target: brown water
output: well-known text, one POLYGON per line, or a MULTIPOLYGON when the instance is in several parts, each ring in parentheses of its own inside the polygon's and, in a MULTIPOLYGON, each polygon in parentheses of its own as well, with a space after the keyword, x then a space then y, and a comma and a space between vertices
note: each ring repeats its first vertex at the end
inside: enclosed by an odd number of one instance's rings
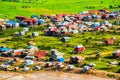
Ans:
POLYGON ((57 72, 45 72, 41 71, 43 72, 38 72, 26 74, 17 73, 11 72, 0 72, 0 80, 117 80, 115 79, 103 78, 94 76, 92 75, 78 74, 69 73, 57 72))

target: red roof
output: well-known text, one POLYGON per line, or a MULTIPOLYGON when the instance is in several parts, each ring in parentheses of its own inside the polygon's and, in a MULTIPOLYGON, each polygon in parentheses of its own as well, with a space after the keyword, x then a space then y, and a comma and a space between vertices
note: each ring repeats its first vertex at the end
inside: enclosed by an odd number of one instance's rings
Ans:
POLYGON ((39 59, 44 57, 45 55, 46 57, 46 51, 39 51, 37 52, 33 55, 39 59))
POLYGON ((106 39, 107 44, 109 44, 110 45, 114 43, 114 40, 112 39, 106 39))
POLYGON ((76 51, 84 51, 85 49, 85 47, 78 47, 80 48, 75 48, 76 51))
POLYGON ((94 29, 98 31, 99 29, 100 31, 100 26, 98 26, 94 29))

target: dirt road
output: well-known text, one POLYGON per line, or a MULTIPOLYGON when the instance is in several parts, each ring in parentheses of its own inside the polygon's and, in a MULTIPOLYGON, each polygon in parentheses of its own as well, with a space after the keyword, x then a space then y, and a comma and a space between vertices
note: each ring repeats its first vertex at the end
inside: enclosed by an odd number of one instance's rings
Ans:
POLYGON ((114 79, 105 78, 97 77, 92 75, 80 74, 67 73, 59 72, 51 72, 43 71, 45 72, 41 71, 39 72, 37 72, 25 74, 12 72, 0 72, 0 80, 116 80, 114 79))

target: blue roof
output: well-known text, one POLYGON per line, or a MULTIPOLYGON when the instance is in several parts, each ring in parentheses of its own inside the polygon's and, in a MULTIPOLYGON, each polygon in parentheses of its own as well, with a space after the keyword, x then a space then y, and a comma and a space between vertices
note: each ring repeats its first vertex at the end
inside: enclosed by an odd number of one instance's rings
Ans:
POLYGON ((64 58, 60 58, 56 61, 60 62, 64 62, 64 58))
POLYGON ((33 46, 28 46, 28 50, 29 49, 33 48, 33 46))
POLYGON ((1 52, 10 50, 10 48, 0 48, 0 50, 1 52))
POLYGON ((39 20, 38 21, 39 24, 44 24, 44 20, 41 19, 39 20))
POLYGON ((19 22, 8 20, 7 19, 6 23, 17 23, 19 22))

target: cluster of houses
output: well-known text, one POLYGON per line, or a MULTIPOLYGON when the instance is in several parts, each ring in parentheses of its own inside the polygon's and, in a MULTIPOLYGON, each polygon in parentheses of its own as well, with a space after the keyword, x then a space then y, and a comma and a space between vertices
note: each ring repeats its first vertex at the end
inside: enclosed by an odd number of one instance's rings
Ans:
MULTIPOLYGON (((60 52, 56 49, 50 49, 52 50, 48 53, 47 51, 39 50, 38 49, 35 45, 35 42, 31 41, 29 42, 28 43, 28 48, 26 49, 11 49, 7 47, 3 46, 0 46, 0 56, 5 57, 9 57, 10 59, 10 57, 13 59, 5 61, 4 63, 0 65, 0 70, 11 70, 10 67, 17 63, 20 60, 22 60, 20 65, 23 66, 22 69, 22 70, 26 72, 31 70, 30 66, 33 65, 35 65, 33 69, 35 70, 39 70, 43 68, 53 67, 53 66, 57 69, 61 69, 67 67, 68 70, 71 70, 75 68, 74 64, 79 63, 80 63, 86 59, 81 56, 72 56, 70 57, 68 63, 67 61, 67 65, 65 62, 64 53, 60 52), (46 63, 45 61, 44 61, 45 65, 43 66, 38 65, 38 64, 36 66, 36 60, 37 61, 40 62, 37 60, 43 60, 45 59, 45 56, 48 56, 49 58, 46 63), (19 59, 20 58, 22 59, 19 59)), ((91 63, 88 65, 83 66, 83 68, 82 72, 86 72, 91 69, 94 69, 96 65, 95 63, 91 63)), ((82 44, 80 45, 76 45, 74 48, 75 53, 80 53, 84 51, 85 49, 85 48, 82 44)), ((120 50, 118 50, 111 53, 113 56, 114 57, 120 58, 120 50)), ((14 66, 14 70, 21 70, 21 67, 19 66, 14 66)), ((109 63, 112 64, 119 64, 115 62, 111 62, 113 63, 109 63)), ((97 55, 102 53, 98 52, 97 55)))
MULTIPOLYGON (((7 47, 3 46, 0 46, 0 56, 3 57, 7 57, 12 58, 12 60, 8 60, 3 64, 0 65, 0 70, 10 70, 9 68, 13 65, 17 63, 19 60, 23 60, 21 62, 22 67, 23 65, 24 67, 23 69, 25 72, 30 70, 30 67, 28 66, 35 64, 35 61, 42 60, 44 60, 45 56, 47 56, 48 54, 49 58, 45 65, 44 66, 44 67, 48 67, 55 66, 57 68, 63 68, 65 67, 65 63, 63 62, 65 62, 64 53, 60 52, 56 49, 51 49, 50 53, 46 52, 48 51, 41 50, 37 50, 39 49, 35 46, 34 46, 36 43, 32 41, 30 41, 26 44, 29 46, 25 49, 11 49, 7 47), (17 59, 20 58, 22 59, 17 59)), ((74 68, 74 64, 77 63, 79 63, 84 60, 84 58, 80 56, 72 56, 71 58, 70 56, 69 64, 67 64, 67 66, 69 70, 74 68)), ((42 67, 38 65, 34 67, 37 71, 38 70, 42 68, 42 67)), ((15 70, 19 70, 20 68, 19 66, 15 66, 14 68, 15 70)), ((79 49, 81 46, 75 48, 79 48, 76 50, 78 51, 83 49, 79 49)))
POLYGON ((49 18, 50 19, 50 23, 46 26, 49 28, 45 30, 45 35, 52 36, 64 35, 73 34, 79 33, 87 31, 98 31, 105 30, 105 31, 107 30, 116 27, 113 24, 108 21, 108 19, 117 19, 119 21, 120 16, 120 12, 119 10, 117 11, 110 12, 107 10, 92 10, 88 11, 85 11, 81 12, 78 14, 60 14, 52 16, 48 15, 43 15, 49 18))
MULTIPOLYGON (((114 28, 114 25, 109 22, 108 19, 116 19, 118 20, 118 24, 120 24, 119 20, 120 16, 120 10, 115 10, 117 11, 110 12, 107 10, 89 10, 91 11, 86 11, 80 12, 77 14, 65 14, 49 15, 41 15, 40 17, 35 15, 33 15, 29 18, 27 18, 23 16, 16 16, 15 19, 16 20, 0 19, 0 30, 4 30, 7 28, 17 28, 21 26, 24 26, 23 31, 17 32, 15 32, 15 36, 23 36, 29 31, 29 27, 32 27, 46 23, 47 29, 44 30, 45 35, 52 36, 63 36, 61 39, 62 42, 66 42, 70 41, 71 38, 69 37, 64 37, 65 35, 81 33, 87 31, 102 31, 102 30, 106 31, 106 30, 114 28), (44 22, 47 21, 47 23, 44 22)), ((49 58, 48 62, 46 62, 45 67, 56 66, 56 68, 61 68, 65 67, 64 61, 65 63, 64 53, 60 52, 56 49, 51 49, 50 54, 46 51, 42 50, 39 50, 38 47, 35 46, 35 42, 31 41, 27 43, 28 47, 25 49, 11 49, 7 47, 3 46, 0 46, 0 56, 5 57, 15 57, 11 60, 8 60, 3 64, 0 65, 0 69, 9 70, 7 69, 18 61, 16 57, 22 58, 23 60, 21 64, 24 66, 24 69, 23 69, 26 73, 26 71, 30 70, 30 67, 28 66, 35 64, 35 61, 38 60, 42 59, 49 54, 50 55, 49 58)), ((84 60, 84 58, 80 56, 71 56, 69 62, 67 65, 68 70, 69 69, 73 69, 75 63, 79 63, 84 60)), ((84 52, 86 48, 82 44, 74 46, 74 50, 73 53, 77 53, 76 54, 84 52)), ((114 44, 115 40, 115 37, 111 37, 113 38, 103 40, 103 44, 108 45, 114 44)), ((96 65, 95 63, 91 63, 88 65, 83 67, 83 72, 85 72, 90 69, 95 67, 96 65)), ((120 50, 118 50, 111 53, 113 56, 114 57, 119 57, 120 59, 120 50)), ((32 32, 31 36, 35 37, 39 35, 39 33, 37 32, 32 32)), ((42 67, 38 65, 33 68, 36 70, 40 70, 42 67)), ((13 69, 17 70, 21 68, 20 67, 18 66, 13 69)), ((100 55, 100 53, 97 53, 97 55, 100 55)))
MULTIPOLYGON (((26 33, 28 33, 30 28, 26 27, 25 28, 24 27, 22 31, 18 31, 14 33, 14 36, 17 37, 22 37, 26 35, 28 34, 26 33)), ((31 35, 31 37, 35 37, 39 36, 39 33, 37 32, 32 32, 31 35)))
POLYGON ((35 15, 31 15, 31 17, 29 18, 22 16, 16 16, 15 19, 11 20, 12 19, 0 19, 0 30, 6 30, 8 28, 13 28, 26 27, 34 27, 35 26, 44 24, 44 19, 35 15))
POLYGON ((16 16, 14 20, 6 19, 0 19, 0 29, 3 30, 7 28, 17 28, 20 26, 28 27, 26 26, 32 27, 43 24, 46 22, 48 29, 45 30, 45 34, 47 35, 51 35, 55 36, 59 34, 64 34, 66 35, 70 33, 74 33, 73 34, 86 31, 93 31, 93 30, 97 31, 102 30, 106 30, 114 27, 114 25, 112 25, 109 21, 108 23, 108 19, 117 19, 118 22, 116 23, 120 24, 119 21, 120 23, 119 17, 120 19, 120 10, 116 10, 112 12, 111 12, 107 10, 103 9, 104 10, 96 10, 84 11, 80 12, 77 14, 65 14, 49 15, 41 15, 39 16, 35 15, 31 15, 30 18, 28 18, 24 16, 16 16))

